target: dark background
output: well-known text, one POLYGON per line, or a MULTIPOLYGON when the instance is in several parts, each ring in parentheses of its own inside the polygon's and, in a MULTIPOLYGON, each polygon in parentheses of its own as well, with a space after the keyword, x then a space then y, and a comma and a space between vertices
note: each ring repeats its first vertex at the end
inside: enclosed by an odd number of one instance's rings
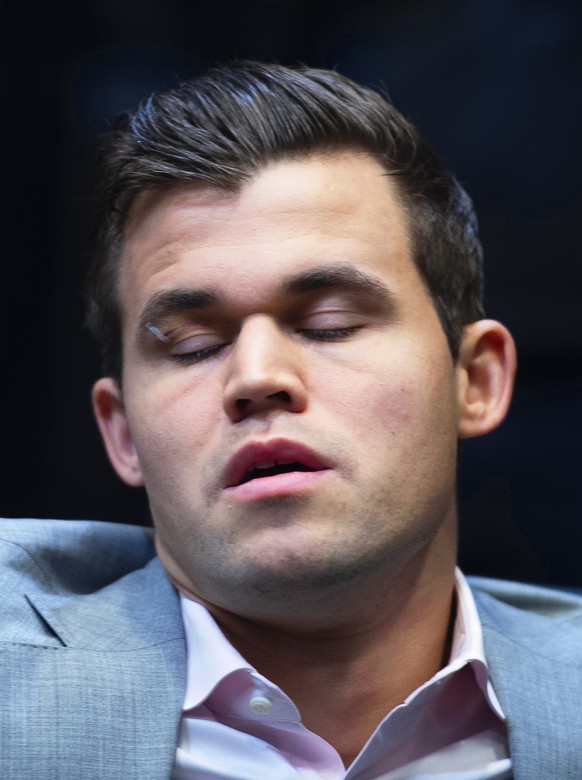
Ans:
POLYGON ((460 488, 462 564, 470 572, 582 586, 582 272, 580 231, 582 223, 582 4, 576 0, 429 2, 298 0, 82 0, 54 1, 0 5, 2 226, 1 234, 2 488, 0 513, 10 516, 81 517, 138 522, 148 518, 144 495, 121 485, 108 466, 91 416, 88 390, 100 371, 95 348, 83 327, 83 280, 91 234, 96 151, 99 138, 119 111, 133 106, 153 89, 163 88, 228 58, 245 57, 334 68, 368 85, 383 85, 399 108, 416 122, 472 194, 479 214, 487 264, 489 314, 505 322, 515 335, 520 356, 517 390, 509 420, 497 432, 463 447, 460 488))

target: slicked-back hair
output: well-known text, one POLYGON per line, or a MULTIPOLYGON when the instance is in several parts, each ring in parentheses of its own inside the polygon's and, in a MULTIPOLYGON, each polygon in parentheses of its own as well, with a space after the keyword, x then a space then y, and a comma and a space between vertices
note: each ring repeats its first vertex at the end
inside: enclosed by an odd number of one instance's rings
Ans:
POLYGON ((101 174, 99 225, 88 290, 88 324, 101 346, 105 373, 121 380, 123 311, 119 293, 119 272, 122 260, 124 229, 128 214, 138 195, 146 189, 166 189, 191 183, 235 192, 269 163, 351 150, 367 153, 377 160, 393 179, 407 218, 414 261, 428 290, 445 333, 454 359, 458 356, 462 326, 482 317, 482 254, 472 201, 417 130, 383 96, 332 71, 246 62, 239 62, 211 69, 206 75, 187 81, 170 90, 153 94, 134 111, 119 116, 103 147, 100 164, 101 174))

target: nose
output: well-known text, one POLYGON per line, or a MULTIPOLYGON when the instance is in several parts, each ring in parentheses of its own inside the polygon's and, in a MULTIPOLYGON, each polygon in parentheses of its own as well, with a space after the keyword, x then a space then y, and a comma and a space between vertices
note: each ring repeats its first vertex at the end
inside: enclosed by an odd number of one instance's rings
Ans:
POLYGON ((299 345, 281 331, 276 322, 263 315, 257 315, 244 322, 227 361, 227 375, 224 392, 224 408, 227 415, 233 422, 238 422, 248 417, 266 415, 273 411, 302 412, 307 406, 307 393, 302 374, 302 364, 299 345))

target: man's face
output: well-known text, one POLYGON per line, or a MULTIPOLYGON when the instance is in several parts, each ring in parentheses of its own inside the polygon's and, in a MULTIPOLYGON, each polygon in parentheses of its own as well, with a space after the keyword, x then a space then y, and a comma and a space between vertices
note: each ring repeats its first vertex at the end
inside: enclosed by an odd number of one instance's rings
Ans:
POLYGON ((120 439, 134 470, 117 469, 130 483, 145 482, 157 531, 158 553, 175 582, 196 598, 247 614, 260 613, 271 599, 275 604, 372 578, 402 576, 411 561, 427 554, 453 561, 454 487, 458 416, 457 373, 434 307, 414 264, 403 210, 386 171, 368 155, 350 153, 271 164, 235 194, 193 187, 142 196, 130 214, 121 277, 124 358, 123 393, 117 425, 128 425, 120 439))

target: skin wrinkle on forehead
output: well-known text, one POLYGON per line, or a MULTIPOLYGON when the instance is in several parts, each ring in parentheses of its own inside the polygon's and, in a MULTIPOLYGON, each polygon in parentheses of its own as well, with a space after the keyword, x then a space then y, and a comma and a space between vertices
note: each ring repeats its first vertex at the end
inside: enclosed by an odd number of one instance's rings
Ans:
MULTIPOLYGON (((155 234, 148 229, 148 222, 165 211, 172 212, 175 220, 175 234, 180 235, 181 222, 175 218, 182 208, 188 209, 192 206, 197 206, 197 211, 205 218, 197 220, 196 237, 199 248, 205 248, 204 237, 207 232, 212 238, 212 246, 216 247, 215 225, 227 220, 234 215, 242 220, 244 211, 249 209, 244 197, 253 188, 252 212, 251 219, 256 225, 258 209, 262 210, 261 218, 268 225, 273 216, 289 217, 296 213, 307 235, 314 226, 321 228, 320 202, 314 199, 312 221, 305 211, 305 202, 294 194, 294 187, 300 174, 293 171, 285 183, 275 181, 272 188, 257 196, 253 187, 259 179, 265 179, 272 175, 277 163, 259 170, 235 190, 226 190, 200 183, 175 184, 165 188, 150 188, 139 194, 129 210, 124 231, 124 244, 126 248, 138 230, 143 241, 155 246, 155 234)), ((334 198, 333 203, 326 201, 326 208, 330 216, 330 222, 337 231, 337 214, 345 216, 345 225, 349 229, 354 210, 342 196, 341 190, 332 184, 328 189, 328 195, 334 198)), ((396 229, 400 241, 410 250, 410 239, 409 230, 391 220, 386 214, 387 242, 396 229)), ((354 152, 340 150, 335 153, 315 157, 319 162, 331 168, 338 160, 354 158, 354 152)), ((377 174, 384 182, 388 194, 400 201, 401 197, 398 185, 386 170, 380 168, 377 174)), ((229 241, 225 240, 224 247, 239 243, 241 237, 239 233, 229 241)), ((365 152, 357 155, 364 162, 375 162, 374 158, 365 152)), ((159 249, 170 252, 172 245, 166 242, 159 249)), ((260 230, 255 227, 252 232, 255 239, 260 230)), ((185 216, 182 224, 187 225, 188 220, 185 216)), ((177 236, 175 244, 181 243, 177 236)), ((410 217, 406 214, 406 224, 410 217)))

